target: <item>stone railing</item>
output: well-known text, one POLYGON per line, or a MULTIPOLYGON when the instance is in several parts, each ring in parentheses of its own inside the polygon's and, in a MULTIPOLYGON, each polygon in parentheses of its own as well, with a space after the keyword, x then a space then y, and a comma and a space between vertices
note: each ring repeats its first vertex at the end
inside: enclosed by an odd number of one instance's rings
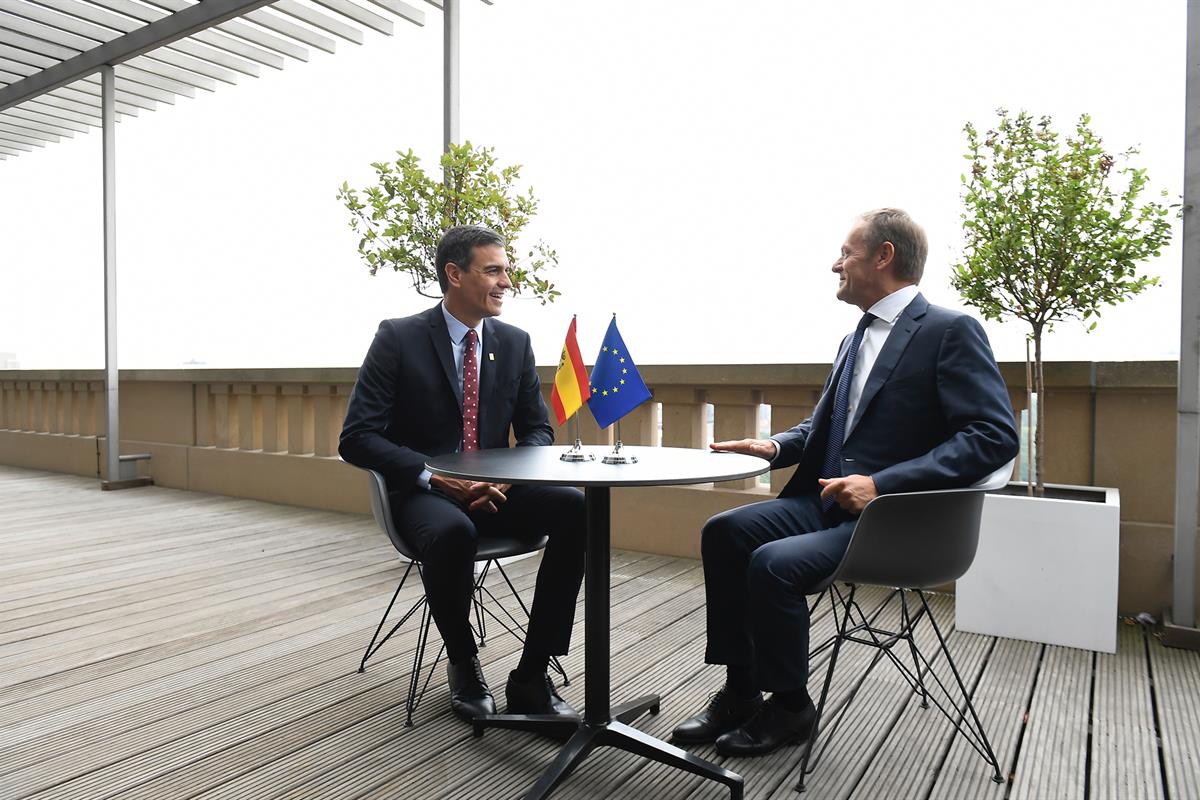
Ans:
MULTIPOLYGON (((128 370, 120 373, 122 453, 147 452, 152 458, 138 467, 159 485, 342 511, 367 512, 365 483, 360 472, 337 459, 337 439, 357 370, 356 369, 128 370)), ((1047 481, 1119 487, 1122 501, 1121 607, 1125 612, 1161 608, 1167 600, 1172 535, 1175 362, 1048 363, 1047 367, 1047 481)), ((627 444, 703 447, 710 441, 758 436, 765 418, 772 432, 790 427, 812 413, 829 366, 821 364, 654 366, 640 368, 655 397, 623 420, 622 439, 627 444)), ((98 476, 103 464, 105 403, 101 371, 24 371, 0 371, 0 463, 98 476)), ((709 486, 619 490, 613 493, 614 543, 634 549, 697 556, 699 528, 709 516, 736 505, 760 500, 781 488, 792 470, 772 472, 769 486, 752 479, 709 486)), ((1024 407, 1024 365, 1003 364, 1015 409, 1024 407)), ((612 430, 600 431, 585 411, 581 416, 581 437, 588 444, 611 443, 612 430)), ((539 369, 547 396, 553 369, 539 369)))

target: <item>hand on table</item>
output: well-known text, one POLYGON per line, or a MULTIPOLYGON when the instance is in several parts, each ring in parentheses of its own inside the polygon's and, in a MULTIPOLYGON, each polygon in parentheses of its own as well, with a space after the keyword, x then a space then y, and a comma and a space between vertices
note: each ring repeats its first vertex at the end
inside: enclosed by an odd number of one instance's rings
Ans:
POLYGON ((506 494, 512 484, 469 481, 433 475, 430 479, 430 485, 467 507, 468 511, 484 510, 496 514, 499 505, 507 501, 506 494))
POLYGON ((839 478, 829 479, 817 479, 822 487, 820 496, 822 500, 831 498, 843 509, 853 514, 860 514, 867 503, 878 495, 874 480, 869 476, 855 474, 839 478))
POLYGON ((777 445, 772 439, 743 439, 710 443, 710 447, 713 451, 738 453, 760 457, 769 461, 774 459, 777 454, 777 445))

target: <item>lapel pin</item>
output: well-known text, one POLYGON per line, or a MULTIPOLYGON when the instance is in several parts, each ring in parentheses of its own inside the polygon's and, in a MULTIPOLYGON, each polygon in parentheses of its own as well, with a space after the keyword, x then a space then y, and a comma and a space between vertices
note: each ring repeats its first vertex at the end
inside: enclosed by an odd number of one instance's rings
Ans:
POLYGON ((495 359, 494 353, 490 352, 488 353, 489 361, 494 361, 495 359))

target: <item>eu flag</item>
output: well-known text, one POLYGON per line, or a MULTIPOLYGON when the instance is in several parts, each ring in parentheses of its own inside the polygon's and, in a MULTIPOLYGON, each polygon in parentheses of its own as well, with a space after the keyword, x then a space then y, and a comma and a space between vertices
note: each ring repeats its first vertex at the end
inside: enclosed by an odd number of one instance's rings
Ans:
POLYGON ((627 414, 651 396, 618 330, 614 316, 609 325, 590 377, 591 396, 588 402, 588 407, 600 428, 604 429, 627 414))

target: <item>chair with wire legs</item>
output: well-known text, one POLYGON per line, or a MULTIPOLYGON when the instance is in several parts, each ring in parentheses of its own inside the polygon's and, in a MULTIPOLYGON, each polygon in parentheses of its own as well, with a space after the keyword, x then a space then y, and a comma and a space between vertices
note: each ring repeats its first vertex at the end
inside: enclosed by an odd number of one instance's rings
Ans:
POLYGON ((805 791, 805 777, 812 772, 834 737, 857 693, 876 665, 887 659, 920 698, 921 709, 936 708, 991 768, 993 782, 1004 783, 999 764, 971 697, 926 598, 925 590, 957 580, 970 566, 976 553, 985 487, 882 495, 871 501, 860 515, 845 555, 834 573, 809 593, 817 595, 814 611, 822 596, 829 596, 837 633, 809 653, 811 657, 831 647, 812 732, 803 753, 797 791, 805 791), (853 683, 836 708, 826 715, 830 684, 845 643, 863 644, 876 650, 863 674, 853 683), (855 598, 860 584, 892 587, 882 604, 867 613, 855 598), (915 634, 921 620, 927 620, 938 642, 932 659, 921 650, 915 634), (954 678, 945 682, 932 666, 941 657, 954 678), (897 620, 884 614, 889 608, 898 613, 897 620), (817 749, 818 737, 824 743, 817 749))
MULTIPOLYGON (((373 516, 402 558, 408 559, 408 564, 361 660, 358 672, 363 672, 369 659, 412 617, 420 610, 419 633, 412 666, 406 703, 406 727, 413 727, 413 715, 422 699, 444 651, 444 643, 440 646, 422 684, 421 679, 432 619, 426 595, 422 594, 392 626, 381 639, 380 634, 411 572, 415 569, 422 578, 422 564, 395 525, 384 479, 378 472, 368 469, 368 489, 373 516)), ((472 629, 481 647, 486 646, 487 624, 489 619, 524 644, 525 626, 496 596, 485 582, 493 568, 498 572, 528 621, 529 609, 501 564, 500 559, 532 553, 545 547, 549 537, 544 535, 533 539, 520 539, 509 537, 490 537, 480 538, 475 556, 476 564, 482 563, 474 582, 472 601, 475 619, 472 629)), ((551 658, 550 667, 561 676, 564 685, 570 685, 567 676, 557 658, 551 658)))

